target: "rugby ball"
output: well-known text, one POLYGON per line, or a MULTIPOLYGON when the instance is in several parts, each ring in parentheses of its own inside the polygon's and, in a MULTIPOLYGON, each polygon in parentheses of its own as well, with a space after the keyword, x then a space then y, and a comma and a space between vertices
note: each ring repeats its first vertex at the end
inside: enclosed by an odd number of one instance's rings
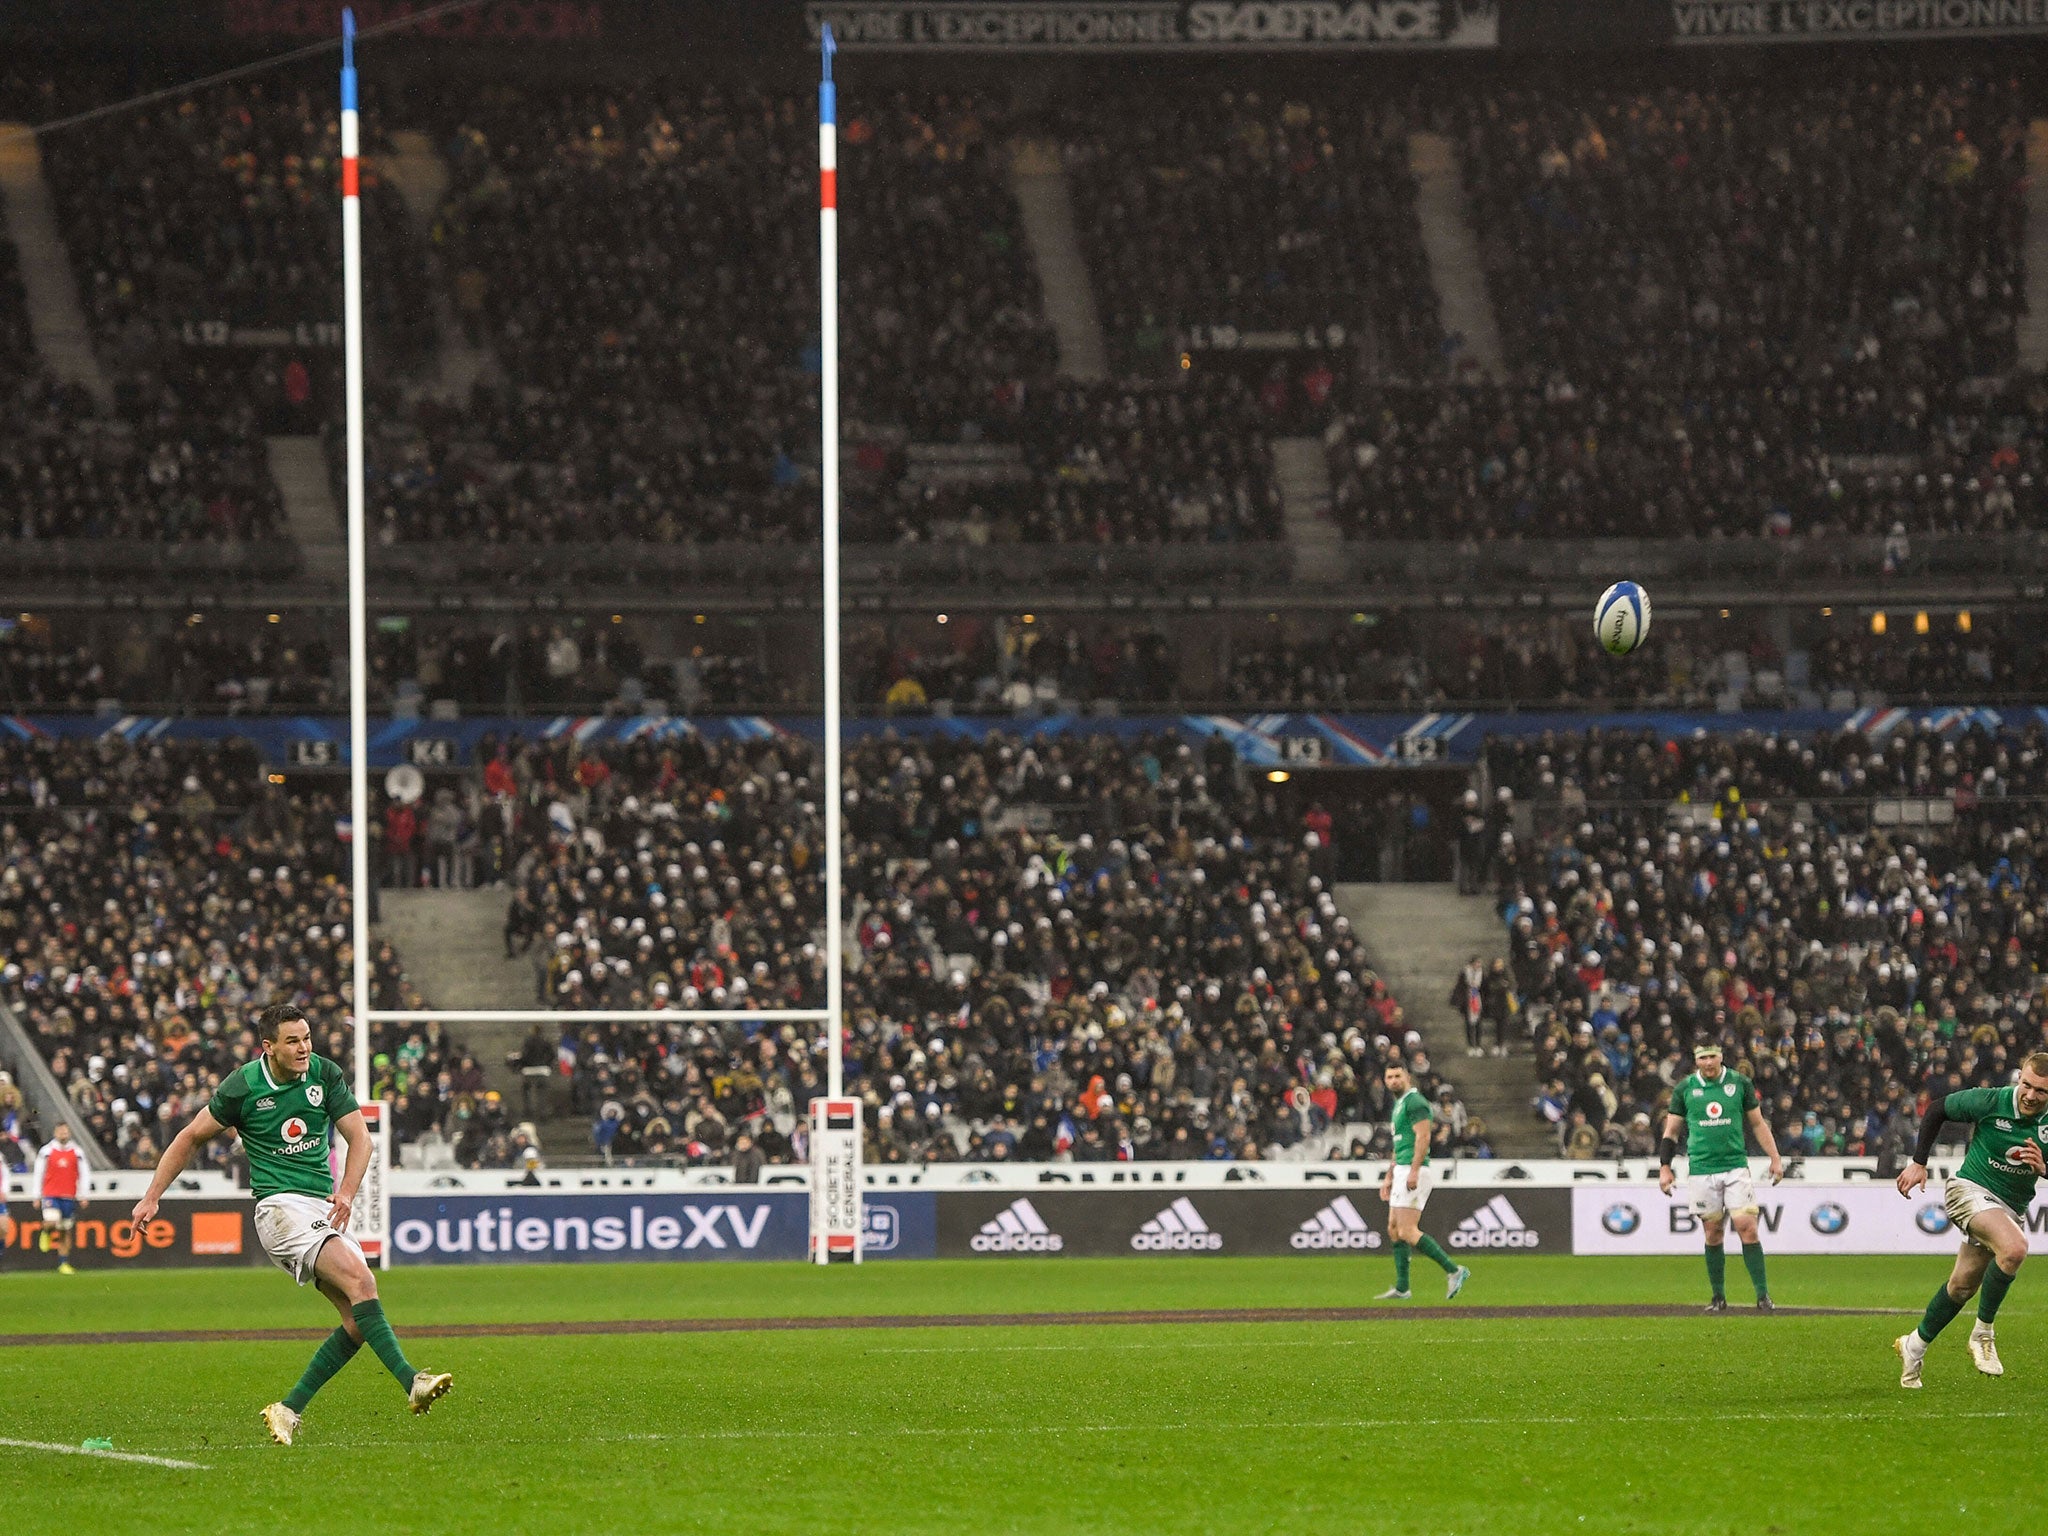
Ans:
POLYGON ((1638 648, 1647 636, 1651 620, 1651 604, 1646 592, 1634 581, 1620 581, 1608 587, 1595 607, 1595 634, 1605 650, 1614 656, 1624 656, 1638 648))

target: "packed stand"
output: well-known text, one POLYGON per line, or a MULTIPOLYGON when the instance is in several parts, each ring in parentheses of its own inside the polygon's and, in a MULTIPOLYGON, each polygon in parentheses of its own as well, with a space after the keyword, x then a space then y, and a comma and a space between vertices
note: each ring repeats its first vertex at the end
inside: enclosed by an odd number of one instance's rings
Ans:
MULTIPOLYGON (((876 1161, 1261 1157, 1342 1122, 1383 1118, 1382 1062, 1399 1055, 1432 1094, 1439 1080, 1329 893, 1332 848, 1242 778, 1227 742, 1195 751, 1172 739, 1015 739, 873 741, 850 748, 845 782, 849 847, 848 1084, 865 1101, 876 1161)), ((508 747, 485 770, 515 805, 523 850, 506 926, 507 951, 530 956, 539 1000, 566 1009, 819 1007, 824 975, 815 753, 795 738, 728 747, 692 736, 581 754, 571 745, 508 747)), ((809 1028, 695 1022, 564 1026, 559 1045, 577 1111, 591 1115, 606 1155, 725 1161, 743 1131, 772 1161, 788 1158, 797 1110, 820 1089, 822 1048, 809 1028)))
MULTIPOLYGON (((340 325, 339 126, 330 87, 269 80, 216 86, 115 113, 40 140, 47 175, 86 311, 111 356, 129 355, 155 342, 180 346, 188 325, 220 321, 235 329, 340 325)), ((400 366, 425 354, 433 339, 424 259, 398 192, 380 175, 379 160, 391 150, 371 129, 365 140, 362 182, 365 317, 384 367, 400 366)))
MULTIPOLYGON (((348 845, 336 835, 341 802, 326 792, 295 797, 264 783, 258 758, 245 744, 201 745, 102 741, 0 743, 0 971, 0 995, 15 1012, 69 1095, 79 1125, 126 1168, 148 1168, 209 1097, 221 1077, 256 1051, 255 1016, 272 1002, 297 1002, 314 1018, 316 1050, 346 1064, 353 1054, 347 1014, 350 906, 345 886, 348 845)), ((439 1139, 472 1165, 512 1166, 523 1156, 504 1107, 484 1091, 481 1071, 459 1044, 432 1026, 376 1030, 373 1090, 391 1100, 399 1145, 439 1139)), ((424 1006, 387 944, 373 956, 373 1002, 391 1008, 424 1006)), ((235 1168, 241 1156, 231 1137, 203 1148, 200 1166, 235 1168)))
POLYGON ((1487 91, 1452 111, 1511 374, 1505 382, 1428 391, 1358 385, 1329 433, 1335 514, 1353 537, 1428 539, 2005 532, 2039 526, 2044 469, 2039 380, 1981 387, 2012 369, 2022 281, 2026 110, 2018 82, 1989 71, 1956 77, 1874 60, 1797 78, 1766 70, 1753 79, 1590 88, 1578 83, 1487 91))
MULTIPOLYGON (((809 99, 742 88, 653 88, 575 93, 549 101, 503 94, 468 110, 448 140, 455 183, 442 221, 459 309, 517 382, 455 422, 421 421, 416 441, 378 474, 388 537, 634 538, 678 542, 807 538, 813 517, 818 369, 813 251, 798 237, 816 218, 815 126, 809 99), (538 239, 530 210, 545 206, 551 214, 538 239)), ((843 213, 843 374, 847 419, 939 439, 1002 434, 1053 365, 1054 350, 1003 166, 1001 114, 963 96, 902 97, 842 123, 840 176, 862 192, 843 213)))
POLYGON ((1294 331, 1347 338, 1330 350, 1338 369, 1367 331, 1379 376, 1426 381, 1444 373, 1444 337, 1423 251, 1408 160, 1407 124, 1398 110, 1367 105, 1361 97, 1324 101, 1248 91, 1176 90, 1170 97, 1094 103, 1056 117, 1082 242, 1105 326, 1125 368, 1169 367, 1189 330, 1294 331))
POLYGON ((1485 764, 1498 798, 1485 814, 1486 858, 1509 930, 1513 985, 1536 1052, 1538 1116, 1556 1129, 1565 1156, 1650 1155, 1672 1084, 1689 1072, 1693 1044, 1720 1041, 1735 1067, 1753 1078, 1778 1141, 1790 1153, 1901 1157, 1930 1095, 2008 1081, 2021 1055, 2048 1042, 2048 1004, 2040 972, 2048 950, 2048 887, 2036 852, 2047 834, 2048 744, 2040 734, 1942 736, 1905 729, 1879 739, 1821 732, 1810 739, 1699 734, 1680 740, 1601 731, 1489 743, 1485 764), (1901 823, 1868 804, 1872 796, 1904 797, 1933 808, 1923 824, 1901 823), (1666 807, 1684 799, 1719 819, 1674 821, 1666 807))

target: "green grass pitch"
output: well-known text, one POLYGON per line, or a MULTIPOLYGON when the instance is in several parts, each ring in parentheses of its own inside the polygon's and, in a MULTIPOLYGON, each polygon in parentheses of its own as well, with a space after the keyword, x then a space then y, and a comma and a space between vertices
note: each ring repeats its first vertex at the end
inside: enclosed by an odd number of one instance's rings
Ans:
MULTIPOLYGON (((0 1437, 71 1445, 103 1435, 119 1450, 199 1463, 197 1471, 0 1445, 10 1532, 206 1532, 361 1527, 396 1532, 1393 1532, 1916 1533, 2029 1519, 2040 1383, 2048 1380, 2048 1275, 2023 1274, 2001 1317, 2002 1381, 1970 1370, 1961 1318, 1930 1354, 1924 1391, 1901 1392, 1890 1345, 1941 1278, 1943 1264, 1920 1259, 1774 1258, 1773 1287, 1782 1305, 1901 1308, 1900 1316, 1684 1317, 1393 1318, 1351 1322, 973 1327, 425 1338, 431 1324, 1355 1305, 1389 1283, 1386 1259, 1319 1257, 917 1262, 820 1271, 801 1265, 648 1265, 399 1269, 384 1278, 386 1308, 415 1363, 455 1372, 455 1392, 421 1420, 366 1350, 314 1401, 292 1450, 265 1441, 256 1413, 293 1383, 333 1313, 272 1270, 0 1276, 0 1334, 304 1326, 303 1341, 0 1346, 0 1437)), ((1477 1262, 1471 1305, 1702 1301, 1698 1260, 1512 1258, 1477 1262)), ((1417 1265, 1418 1301, 1439 1299, 1440 1276, 1417 1265)))

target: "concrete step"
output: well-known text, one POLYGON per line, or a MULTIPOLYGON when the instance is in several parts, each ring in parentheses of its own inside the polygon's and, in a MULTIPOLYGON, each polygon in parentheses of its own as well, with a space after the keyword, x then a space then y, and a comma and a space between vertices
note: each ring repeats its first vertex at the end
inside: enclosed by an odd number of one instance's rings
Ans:
POLYGON ((1471 212, 1464 190, 1457 150, 1447 138, 1433 133, 1413 133, 1409 137, 1410 168, 1417 181, 1418 214, 1424 247, 1446 334, 1462 343, 1453 363, 1459 371, 1497 380, 1504 372, 1503 351, 1471 212))
MULTIPOLYGON (((428 134, 417 131, 399 131, 390 135, 395 152, 375 159, 376 170, 399 192, 430 263, 439 266, 434 229, 451 180, 449 168, 428 134)), ((464 332, 451 295, 451 273, 435 271, 431 297, 436 337, 434 368, 420 383, 426 390, 448 401, 466 401, 478 382, 496 383, 503 375, 494 354, 486 347, 472 344, 464 332)))
POLYGON ((33 342, 42 361, 58 382, 85 386, 102 409, 111 408, 112 390, 93 349, 90 331, 42 167, 38 141, 22 124, 0 122, 0 208, 5 212, 5 236, 18 250, 33 342))
POLYGON ((1344 580, 1347 573, 1341 533, 1328 516, 1332 493, 1327 460, 1321 439, 1314 437, 1291 437, 1273 441, 1276 480, 1282 497, 1284 536, 1291 550, 1294 580, 1310 584, 1330 584, 1344 580))
MULTIPOLYGON (((502 934, 509 896, 504 890, 386 890, 380 894, 381 921, 376 930, 378 938, 389 938, 401 956, 407 976, 438 1009, 529 1009, 535 1006, 533 971, 528 958, 505 959, 502 934)), ((520 1077, 504 1060, 525 1040, 527 1023, 464 1023, 450 1027, 484 1068, 488 1082, 516 1107, 520 1104, 520 1077)))
POLYGON ((1040 281, 1048 321, 1052 324, 1058 345, 1060 373, 1089 383, 1109 377, 1106 345, 1086 263, 1080 247, 1068 181, 1056 146, 1029 141, 1012 145, 1011 171, 1012 185, 1040 281))
POLYGON ((2027 310, 2019 317, 2016 341, 2019 366, 2036 371, 2048 368, 2048 118, 2035 118, 2029 125, 2027 143, 2026 220, 2024 255, 2027 310))
POLYGON ((316 435, 270 437, 266 441, 268 463, 286 512, 288 525, 301 554, 303 572, 308 580, 344 585, 347 580, 347 546, 341 510, 336 503, 321 441, 316 435))
POLYGON ((1509 1057, 1467 1057, 1462 1023, 1447 1002, 1459 969, 1475 953, 1485 962, 1507 955, 1506 934, 1487 898, 1460 896, 1453 884, 1389 884, 1339 885, 1335 894, 1339 909, 1351 920, 1376 968, 1400 1001, 1409 1027, 1420 1031, 1435 1069, 1457 1087, 1472 1115, 1485 1121, 1495 1151, 1516 1156, 1555 1154, 1552 1139, 1534 1119, 1528 1106, 1536 1088, 1527 1041, 1513 1041, 1509 1057))

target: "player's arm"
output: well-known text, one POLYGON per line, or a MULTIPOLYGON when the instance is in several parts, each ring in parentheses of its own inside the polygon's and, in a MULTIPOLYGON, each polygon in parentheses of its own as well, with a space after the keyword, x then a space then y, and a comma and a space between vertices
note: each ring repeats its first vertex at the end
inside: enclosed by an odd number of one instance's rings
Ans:
POLYGON ((343 1170, 331 1201, 329 1220, 337 1232, 347 1232, 352 1213, 353 1200, 367 1171, 371 1153, 371 1141, 361 1109, 352 1109, 335 1122, 335 1128, 347 1144, 347 1153, 343 1170))
POLYGON ((1784 1172, 1784 1165, 1771 1128, 1759 1107, 1751 1107, 1745 1117, 1749 1128, 1768 1157, 1770 1176, 1773 1184, 1781 1182, 1784 1172))
POLYGON ((187 1165, 194 1150, 226 1129, 208 1106, 200 1110, 193 1120, 172 1141, 159 1160, 148 1188, 131 1211, 132 1220, 139 1225, 155 1218, 162 1194, 187 1165))
POLYGON ((48 1143, 38 1150, 33 1167, 31 1189, 31 1200, 40 1207, 43 1200, 44 1181, 49 1152, 48 1143))
POLYGON ((1433 1127, 1433 1117, 1426 1113, 1424 1117, 1414 1128, 1414 1148, 1409 1165, 1406 1187, 1412 1193, 1419 1187, 1419 1173, 1427 1159, 1432 1139, 1433 1127))
POLYGON ((1677 1150, 1677 1139, 1683 1128, 1683 1116, 1674 1112, 1667 1112, 1661 1132, 1658 1150, 1659 1172, 1658 1180, 1660 1192, 1668 1195, 1675 1182, 1675 1173, 1673 1165, 1677 1150))

